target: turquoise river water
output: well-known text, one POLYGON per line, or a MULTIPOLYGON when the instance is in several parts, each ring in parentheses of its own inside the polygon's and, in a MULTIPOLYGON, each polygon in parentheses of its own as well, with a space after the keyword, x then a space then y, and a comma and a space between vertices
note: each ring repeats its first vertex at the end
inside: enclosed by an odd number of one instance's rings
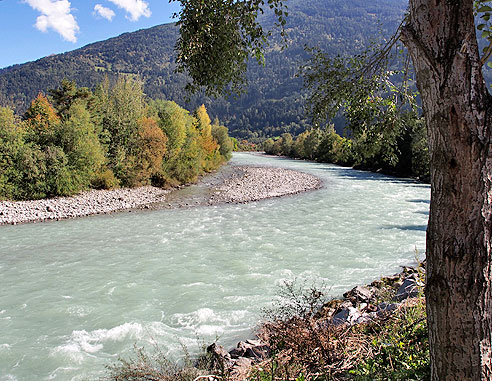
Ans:
POLYGON ((400 265, 414 264, 416 248, 421 254, 425 251, 425 232, 428 215, 430 187, 424 184, 325 164, 265 157, 249 154, 236 154, 231 161, 235 164, 270 165, 295 169, 311 173, 323 179, 323 189, 298 195, 247 204, 122 213, 54 222, 0 227, 0 380, 93 380, 105 375, 105 365, 132 355, 134 344, 151 349, 155 343, 171 357, 180 355, 182 343, 194 352, 201 341, 210 342, 215 340, 227 347, 251 336, 263 308, 271 303, 279 285, 285 280, 314 278, 326 285, 332 295, 336 296, 358 284, 365 284, 383 275, 398 272, 400 265))

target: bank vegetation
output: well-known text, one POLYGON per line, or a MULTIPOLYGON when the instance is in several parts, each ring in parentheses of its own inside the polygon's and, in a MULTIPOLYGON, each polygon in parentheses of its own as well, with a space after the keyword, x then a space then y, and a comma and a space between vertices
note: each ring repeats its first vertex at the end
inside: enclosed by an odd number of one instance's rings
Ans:
POLYGON ((109 189, 150 185, 165 187, 195 182, 201 174, 213 171, 230 158, 233 146, 226 127, 216 119, 213 123, 203 105, 191 113, 171 101, 161 100, 148 101, 143 91, 142 83, 138 78, 123 76, 113 83, 106 79, 93 91, 86 88, 78 88, 74 82, 64 80, 57 89, 50 90, 47 95, 39 93, 23 116, 18 116, 8 107, 0 107, 0 199, 22 200, 74 195, 88 189, 109 189))

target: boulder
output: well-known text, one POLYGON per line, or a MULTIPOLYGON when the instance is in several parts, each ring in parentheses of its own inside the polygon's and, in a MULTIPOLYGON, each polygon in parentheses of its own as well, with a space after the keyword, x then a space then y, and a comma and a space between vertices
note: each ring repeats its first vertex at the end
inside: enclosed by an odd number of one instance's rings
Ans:
POLYGON ((376 310, 377 317, 382 317, 386 316, 398 308, 399 305, 395 303, 388 303, 382 302, 384 303, 380 303, 377 307, 377 312, 376 310))
POLYGON ((415 297, 418 296, 418 292, 417 283, 415 279, 413 278, 406 278, 402 284, 399 288, 394 299, 395 301, 399 301, 399 302, 411 297, 415 297))
POLYGON ((210 353, 212 356, 212 362, 214 367, 221 369, 226 370, 231 368, 233 364, 231 356, 222 346, 214 343, 207 347, 207 353, 210 353))
POLYGON ((234 361, 234 363, 231 370, 230 377, 228 380, 244 380, 248 379, 248 375, 250 371, 252 364, 252 360, 244 357, 242 357, 234 361))
POLYGON ((271 350, 269 346, 265 344, 258 340, 248 340, 245 342, 238 342, 237 347, 229 352, 230 356, 234 359, 244 357, 256 360, 264 360, 270 356, 271 350))
POLYGON ((350 312, 348 308, 345 308, 333 316, 332 320, 332 324, 336 326, 338 326, 347 323, 348 318, 350 314, 350 312))
POLYGON ((346 298, 351 301, 355 304, 361 302, 367 302, 371 299, 373 295, 373 291, 372 291, 366 287, 358 286, 356 287, 342 295, 346 298))

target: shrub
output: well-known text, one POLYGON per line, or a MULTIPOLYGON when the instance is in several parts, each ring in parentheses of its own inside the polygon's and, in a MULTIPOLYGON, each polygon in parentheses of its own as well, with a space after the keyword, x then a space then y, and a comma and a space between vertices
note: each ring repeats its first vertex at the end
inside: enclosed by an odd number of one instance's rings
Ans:
POLYGON ((116 178, 111 170, 106 167, 95 174, 94 178, 92 181, 91 186, 95 189, 113 189, 119 187, 119 182, 117 178, 116 178))

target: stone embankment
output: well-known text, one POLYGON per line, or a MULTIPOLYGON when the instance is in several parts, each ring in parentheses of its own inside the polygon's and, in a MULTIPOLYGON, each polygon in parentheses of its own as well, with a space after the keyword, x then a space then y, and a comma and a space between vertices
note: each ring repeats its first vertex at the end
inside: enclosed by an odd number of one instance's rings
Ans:
POLYGON ((0 225, 65 219, 137 209, 150 209, 189 207, 227 203, 243 203, 294 194, 319 188, 322 182, 315 176, 295 171, 285 169, 266 167, 235 166, 226 174, 220 172, 202 179, 202 187, 208 188, 206 192, 201 192, 190 201, 187 196, 180 197, 179 191, 167 190, 149 186, 131 189, 101 190, 92 190, 73 197, 61 197, 50 199, 26 201, 0 201, 0 225))

